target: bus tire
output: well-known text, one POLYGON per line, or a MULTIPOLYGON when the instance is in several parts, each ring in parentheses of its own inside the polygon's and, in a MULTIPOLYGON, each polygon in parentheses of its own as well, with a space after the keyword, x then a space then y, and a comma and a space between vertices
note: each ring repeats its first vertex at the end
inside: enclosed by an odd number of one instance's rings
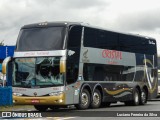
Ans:
POLYGON ((142 89, 141 94, 140 101, 140 105, 143 105, 147 103, 147 93, 145 89, 142 89))
POLYGON ((139 105, 140 97, 140 93, 138 89, 136 87, 133 93, 133 100, 131 102, 132 105, 135 106, 139 105))
POLYGON ((87 89, 83 89, 80 95, 80 97, 79 104, 75 105, 77 109, 83 110, 88 108, 90 104, 90 94, 87 89))
POLYGON ((48 106, 44 105, 34 105, 35 109, 42 112, 46 111, 48 108, 48 106))
POLYGON ((102 98, 101 94, 99 90, 95 89, 95 90, 92 97, 91 108, 99 108, 101 104, 101 98, 102 98))
POLYGON ((57 110, 61 107, 57 106, 50 106, 49 108, 54 111, 55 110, 57 110))

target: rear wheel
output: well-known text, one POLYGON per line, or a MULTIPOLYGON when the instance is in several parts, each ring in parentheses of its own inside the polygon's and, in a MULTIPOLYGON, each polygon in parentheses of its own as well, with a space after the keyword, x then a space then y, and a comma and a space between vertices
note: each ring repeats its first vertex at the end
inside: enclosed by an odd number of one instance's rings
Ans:
POLYGON ((99 90, 95 89, 95 91, 94 91, 92 99, 93 99, 91 105, 92 108, 99 108, 101 104, 101 94, 99 90))
POLYGON ((34 105, 35 109, 39 111, 43 111, 43 112, 47 110, 48 108, 48 106, 42 105, 34 105))
POLYGON ((143 105, 147 103, 147 93, 145 89, 142 89, 141 94, 140 100, 140 104, 143 105))
POLYGON ((90 103, 90 94, 87 89, 83 89, 80 95, 80 97, 79 104, 75 105, 77 109, 82 109, 80 110, 87 109, 89 107, 90 103))
POLYGON ((129 101, 125 101, 125 105, 129 106, 134 105, 132 106, 136 106, 140 104, 140 93, 138 89, 136 87, 133 94, 133 100, 129 101))

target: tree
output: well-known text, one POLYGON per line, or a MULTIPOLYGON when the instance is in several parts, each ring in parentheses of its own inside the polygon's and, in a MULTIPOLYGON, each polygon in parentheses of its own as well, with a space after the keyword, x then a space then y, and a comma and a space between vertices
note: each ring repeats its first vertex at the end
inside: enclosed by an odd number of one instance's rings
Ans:
POLYGON ((3 39, 0 43, 0 46, 4 46, 4 41, 3 39))

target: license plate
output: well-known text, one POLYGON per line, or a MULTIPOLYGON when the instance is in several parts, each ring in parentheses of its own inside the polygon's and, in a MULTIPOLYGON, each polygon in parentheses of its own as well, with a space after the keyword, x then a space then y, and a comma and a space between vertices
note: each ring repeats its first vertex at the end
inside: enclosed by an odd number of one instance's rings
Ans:
POLYGON ((41 101, 34 99, 30 101, 33 103, 39 103, 41 101))

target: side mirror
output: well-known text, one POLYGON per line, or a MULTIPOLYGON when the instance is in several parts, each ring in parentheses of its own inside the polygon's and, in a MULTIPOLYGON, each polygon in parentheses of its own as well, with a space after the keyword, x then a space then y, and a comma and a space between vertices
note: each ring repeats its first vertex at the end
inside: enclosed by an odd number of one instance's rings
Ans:
POLYGON ((2 73, 5 74, 7 73, 7 66, 10 61, 11 61, 11 57, 7 57, 7 59, 6 57, 2 63, 2 73))

